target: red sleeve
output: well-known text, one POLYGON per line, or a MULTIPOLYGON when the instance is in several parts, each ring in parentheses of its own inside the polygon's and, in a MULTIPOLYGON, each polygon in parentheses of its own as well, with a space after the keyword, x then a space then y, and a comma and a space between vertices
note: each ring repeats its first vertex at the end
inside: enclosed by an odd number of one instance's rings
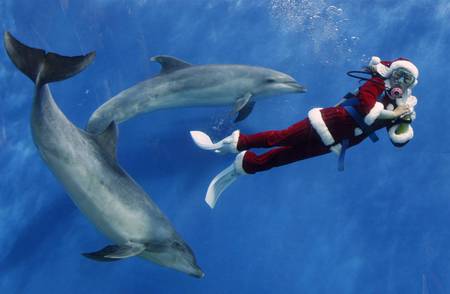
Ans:
POLYGON ((362 85, 359 89, 357 96, 360 101, 360 105, 356 106, 358 110, 364 117, 366 124, 371 125, 376 119, 384 108, 383 104, 377 101, 377 98, 382 94, 385 89, 385 87, 383 79, 379 77, 374 77, 362 85))

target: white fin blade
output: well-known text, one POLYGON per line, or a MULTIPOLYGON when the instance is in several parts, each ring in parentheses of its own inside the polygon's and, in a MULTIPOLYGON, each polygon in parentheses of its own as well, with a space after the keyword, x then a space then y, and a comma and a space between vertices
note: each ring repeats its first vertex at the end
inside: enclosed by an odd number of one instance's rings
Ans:
POLYGON ((213 150, 217 148, 216 143, 215 145, 207 134, 200 131, 190 131, 191 136, 195 144, 200 148, 206 150, 213 150))
POLYGON ((224 190, 234 182, 238 176, 233 165, 231 165, 217 175, 211 182, 208 188, 207 193, 205 198, 205 202, 213 209, 224 190))

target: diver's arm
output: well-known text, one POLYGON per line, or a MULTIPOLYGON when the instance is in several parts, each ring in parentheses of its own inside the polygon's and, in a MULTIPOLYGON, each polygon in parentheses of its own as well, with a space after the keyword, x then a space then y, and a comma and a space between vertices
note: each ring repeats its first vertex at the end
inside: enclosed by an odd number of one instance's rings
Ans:
POLYGON ((379 96, 384 92, 385 88, 384 81, 379 77, 374 77, 368 81, 361 86, 358 91, 357 97, 360 103, 354 107, 362 114, 364 118, 364 122, 368 125, 372 125, 373 123, 378 117, 380 113, 384 108, 383 104, 377 101, 378 96, 379 96))
POLYGON ((411 110, 409 106, 405 105, 400 105, 394 110, 393 111, 384 109, 382 110, 381 111, 379 117, 378 115, 378 119, 387 120, 400 118, 401 117, 407 115, 411 113, 411 110))

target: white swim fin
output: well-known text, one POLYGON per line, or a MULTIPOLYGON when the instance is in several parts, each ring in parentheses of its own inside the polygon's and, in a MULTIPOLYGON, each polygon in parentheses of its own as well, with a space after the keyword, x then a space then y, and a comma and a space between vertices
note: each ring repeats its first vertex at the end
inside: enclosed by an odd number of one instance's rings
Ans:
POLYGON ((231 135, 226 137, 217 143, 213 143, 209 136, 207 134, 200 131, 191 131, 190 133, 193 140, 196 145, 200 148, 206 150, 210 150, 221 154, 234 153, 238 153, 237 146, 239 138, 240 132, 239 130, 235 130, 231 135))
POLYGON ((244 156, 246 151, 239 153, 236 157, 235 161, 231 165, 226 168, 215 177, 214 178, 209 185, 205 199, 206 203, 212 208, 214 208, 219 198, 226 188, 227 188, 241 175, 248 174, 244 170, 242 164, 244 156))

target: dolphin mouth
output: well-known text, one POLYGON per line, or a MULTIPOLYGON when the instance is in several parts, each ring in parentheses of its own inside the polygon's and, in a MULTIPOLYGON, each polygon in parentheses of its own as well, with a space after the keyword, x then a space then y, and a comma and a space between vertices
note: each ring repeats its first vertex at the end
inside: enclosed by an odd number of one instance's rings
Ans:
POLYGON ((294 81, 285 81, 284 84, 294 89, 298 92, 303 93, 307 92, 307 91, 306 87, 299 84, 298 82, 294 81))
POLYGON ((201 269, 199 266, 195 265, 194 268, 196 269, 192 272, 188 274, 190 275, 197 278, 202 279, 205 275, 205 274, 201 269))

